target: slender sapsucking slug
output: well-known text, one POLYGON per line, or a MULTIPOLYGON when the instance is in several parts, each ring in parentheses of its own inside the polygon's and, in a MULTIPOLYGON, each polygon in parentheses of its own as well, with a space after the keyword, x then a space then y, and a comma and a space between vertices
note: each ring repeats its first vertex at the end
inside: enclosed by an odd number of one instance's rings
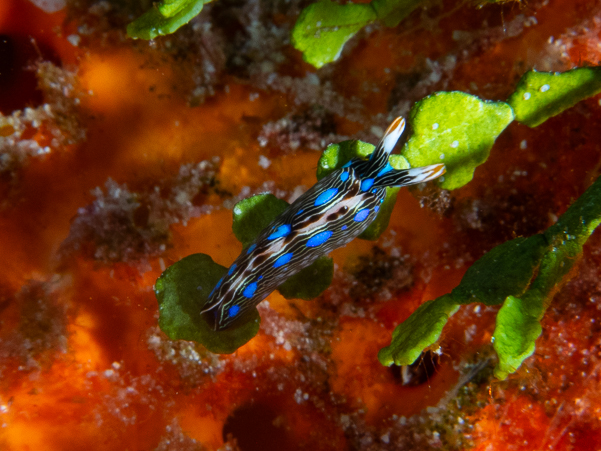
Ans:
POLYGON ((357 157, 322 179, 302 195, 260 233, 254 242, 244 249, 212 291, 202 312, 216 331, 226 329, 235 323, 285 281, 320 257, 350 242, 364 231, 376 218, 381 204, 385 199, 387 187, 402 187, 432 180, 445 173, 445 166, 441 164, 401 170, 394 169, 389 162, 389 157, 405 127, 404 119, 399 117, 389 126, 380 142, 367 161, 357 157))

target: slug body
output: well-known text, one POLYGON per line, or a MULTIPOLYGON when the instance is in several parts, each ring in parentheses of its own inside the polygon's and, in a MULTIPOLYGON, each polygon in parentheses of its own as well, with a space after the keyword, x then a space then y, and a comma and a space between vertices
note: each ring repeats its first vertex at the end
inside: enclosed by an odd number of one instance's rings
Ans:
POLYGON ((445 168, 442 164, 396 171, 389 164, 389 156, 404 129, 405 121, 399 117, 390 125, 382 139, 368 160, 356 158, 322 179, 302 195, 260 233, 254 242, 244 249, 212 291, 202 312, 217 330, 227 329, 290 277, 311 264, 317 259, 337 248, 345 245, 362 233, 376 218, 381 204, 386 197, 386 187, 401 187, 431 180, 445 173, 445 168))

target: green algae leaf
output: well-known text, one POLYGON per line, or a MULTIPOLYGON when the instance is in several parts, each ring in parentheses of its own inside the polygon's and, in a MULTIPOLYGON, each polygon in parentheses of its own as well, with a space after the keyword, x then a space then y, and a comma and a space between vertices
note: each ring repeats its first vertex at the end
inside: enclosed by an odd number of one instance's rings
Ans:
POLYGON ((529 71, 521 78, 514 93, 509 97, 508 102, 515 112, 516 120, 531 127, 538 126, 549 118, 558 114, 585 99, 601 92, 601 67, 583 67, 560 73, 529 71))
POLYGON ((388 27, 393 27, 397 25, 415 9, 424 0, 374 0, 370 3, 350 3, 342 5, 328 0, 323 0, 306 7, 301 13, 292 31, 292 42, 294 47, 302 52, 304 60, 317 68, 338 59, 345 43, 362 28, 373 21, 378 20, 388 27))
POLYGON ((409 365, 415 362, 421 354, 423 350, 435 343, 439 338, 443 328, 451 316, 458 310, 459 306, 450 295, 444 295, 434 300, 428 301, 420 306, 408 319, 394 329, 391 345, 381 349, 378 354, 378 358, 382 365, 389 366, 393 364, 400 365, 409 365))
POLYGON ((579 245, 583 245, 588 238, 601 223, 601 180, 599 177, 568 209, 559 219, 558 221, 545 232, 548 240, 554 245, 564 245, 573 241, 577 242, 579 245))
POLYGON ((516 371, 527 357, 533 354, 535 347, 535 340, 540 336, 542 329, 540 322, 554 293, 560 284, 565 283, 566 277, 581 254, 584 243, 601 222, 601 178, 598 178, 576 202, 561 216, 556 224, 547 229, 544 235, 550 246, 542 259, 538 273, 532 284, 520 299, 509 296, 497 316, 497 322, 494 334, 494 347, 500 359, 495 369, 495 375, 500 379, 505 379, 507 375, 516 371))
POLYGON ((383 232, 387 229, 396 201, 398 193, 401 188, 394 188, 386 187, 386 196, 383 203, 381 205, 376 219, 357 237, 361 239, 373 241, 377 240, 383 232))
POLYGON ((261 231, 267 227, 276 217, 288 208, 289 203, 271 194, 260 194, 242 200, 234 206, 233 215, 233 222, 232 229, 237 239, 246 247, 252 243, 257 238, 261 231))
POLYGON ((180 339, 198 342, 214 353, 227 354, 232 353, 251 339, 258 333, 260 322, 260 317, 256 309, 250 314, 248 320, 239 326, 222 331, 215 331, 204 319, 200 313, 209 296, 210 291, 227 272, 227 268, 217 264, 206 254, 194 254, 184 258, 167 268, 157 280, 155 286, 155 292, 159 305, 159 327, 172 340, 180 339))
POLYGON ((127 26, 127 33, 129 37, 136 39, 141 39, 150 40, 162 35, 167 35, 173 33, 178 29, 200 13, 205 4, 212 0, 164 0, 157 4, 127 26))
POLYGON ((424 0, 374 0, 370 3, 376 12, 377 17, 382 23, 388 27, 393 27, 397 25, 411 13, 424 0))
POLYGON ((495 377, 502 380, 517 370, 524 360, 532 355, 535 349, 535 341, 543 331, 539 318, 529 312, 529 303, 531 299, 509 296, 497 314, 493 345, 499 359, 494 371, 495 377))
POLYGON ((440 163, 445 163, 447 173, 437 181, 442 188, 452 190, 465 185, 472 179, 475 168, 486 160, 497 137, 514 119, 511 107, 503 102, 482 101, 477 97, 461 92, 439 92, 425 98, 414 105, 409 116, 409 122, 414 133, 401 152, 413 167, 417 167, 440 163))
POLYGON ((370 4, 352 4, 340 5, 329 0, 325 0, 310 5, 302 11, 292 31, 292 42, 295 48, 303 53, 303 59, 317 68, 321 67, 327 63, 337 60, 345 43, 364 26, 376 19, 376 13, 370 4))
POLYGON ((366 159, 375 149, 374 145, 357 140, 349 140, 334 144, 330 144, 322 154, 318 162, 316 177, 320 180, 331 173, 340 168, 349 161, 355 157, 366 159))
POLYGON ((324 255, 318 259, 312 264, 305 268, 282 284, 276 289, 287 299, 294 299, 311 300, 321 295, 330 285, 332 281, 334 270, 333 259, 324 255))
MULTIPOLYGON (((323 153, 318 163, 317 172, 317 179, 320 180, 334 171, 340 168, 349 161, 354 158, 358 158, 367 159, 375 149, 374 145, 357 140, 350 140, 335 144, 330 144, 323 153)), ((358 237, 367 240, 376 240, 387 229, 396 200, 400 188, 387 188, 387 194, 385 199, 376 218, 364 232, 358 237)), ((392 167, 396 169, 407 169, 411 167, 405 158, 401 155, 391 155, 389 161, 392 167)))
POLYGON ((553 295, 561 284, 565 283, 573 266, 582 253, 582 246, 601 222, 601 178, 598 178, 588 190, 559 218, 558 222, 542 234, 511 240, 494 248, 470 267, 459 285, 451 293, 423 304, 404 322, 398 326, 393 333, 391 345, 381 350, 378 357, 382 364, 387 365, 394 363, 405 366, 414 362, 423 350, 438 340, 442 328, 450 315, 458 305, 473 302, 480 302, 490 305, 503 304, 497 315, 493 344, 499 358, 495 373, 496 378, 503 379, 517 370, 524 360, 534 353, 536 340, 543 331, 540 322, 553 295))
POLYGON ((538 234, 528 238, 521 237, 506 242, 494 248, 473 264, 466 272, 460 284, 452 292, 452 296, 457 303, 464 304, 479 302, 489 305, 499 305, 509 296, 519 296, 525 291, 547 247, 547 242, 543 235, 538 234))
POLYGON ((178 14, 191 3, 190 0, 164 0, 156 5, 156 6, 160 13, 166 18, 170 18, 178 14))

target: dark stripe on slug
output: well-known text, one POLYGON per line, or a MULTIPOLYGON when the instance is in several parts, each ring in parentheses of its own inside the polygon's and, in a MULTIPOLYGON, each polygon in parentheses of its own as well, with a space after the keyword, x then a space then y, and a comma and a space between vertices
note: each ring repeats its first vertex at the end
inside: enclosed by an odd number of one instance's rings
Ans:
POLYGON ((259 265, 263 263, 268 257, 270 255, 263 253, 254 258, 253 262, 255 265, 259 265))

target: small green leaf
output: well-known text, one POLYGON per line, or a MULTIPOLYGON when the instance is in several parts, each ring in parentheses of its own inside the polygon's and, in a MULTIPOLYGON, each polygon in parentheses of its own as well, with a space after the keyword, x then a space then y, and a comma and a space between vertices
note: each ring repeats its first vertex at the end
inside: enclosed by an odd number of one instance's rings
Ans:
POLYGON ((449 294, 424 304, 394 331, 391 345, 380 350, 379 359, 386 366, 394 362, 400 365, 411 364, 423 350, 437 340, 446 321, 445 313, 453 311, 452 306, 473 302, 482 302, 488 305, 504 303, 497 316, 497 323, 493 338, 494 347, 500 359, 494 374, 502 380, 514 371, 534 352, 535 342, 542 330, 540 323, 551 298, 561 283, 565 283, 566 277, 582 252, 582 246, 601 222, 601 176, 544 234, 538 234, 528 238, 518 238, 499 245, 486 254, 470 267, 459 285, 449 294), (538 268, 536 278, 531 282, 533 275, 538 268))
POLYGON ((333 259, 323 255, 312 264, 290 278, 276 289, 287 299, 294 299, 311 300, 322 294, 330 285, 332 281, 334 270, 333 259))
POLYGON ((310 5, 302 11, 292 31, 292 42, 295 48, 303 53, 304 60, 317 68, 321 67, 327 63, 337 60, 345 43, 364 26, 376 19, 376 13, 370 4, 352 4, 340 5, 329 0, 325 0, 310 5))
POLYGON ((420 306, 408 319, 395 328, 393 333, 391 345, 381 349, 378 355, 378 359, 382 365, 389 366, 393 364, 400 365, 409 365, 415 362, 425 348, 435 343, 439 338, 443 328, 449 319, 459 308, 450 295, 444 295, 434 300, 428 301, 420 306))
POLYGON ((530 71, 525 74, 519 82, 514 93, 509 97, 508 102, 515 112, 516 120, 531 127, 538 126, 549 118, 558 114, 574 105, 578 102, 601 92, 601 67, 584 67, 575 69, 562 73, 557 73, 530 71))
POLYGON ((207 3, 212 0, 165 0, 147 11, 141 16, 132 22, 127 27, 127 33, 130 38, 139 39, 137 38, 148 40, 153 39, 160 35, 167 35, 173 33, 178 29, 200 13, 205 3, 207 3))
POLYGON ((457 303, 464 304, 475 302, 479 302, 489 305, 499 305, 509 296, 519 296, 525 291, 542 256, 548 245, 543 235, 539 234, 528 238, 521 237, 506 242, 494 248, 473 264, 466 272, 460 284, 452 292, 452 296, 457 303))
POLYGON ((556 224, 547 229, 544 235, 547 242, 551 243, 546 253, 542 258, 537 276, 521 299, 508 297, 497 316, 497 322, 494 334, 494 347, 500 358, 494 373, 500 379, 506 378, 509 373, 513 373, 535 350, 535 342, 542 330, 540 322, 558 285, 565 282, 566 277, 582 252, 582 246, 601 222, 601 178, 598 178, 593 184, 560 218, 556 224))
POLYGON ((212 289, 227 272, 227 268, 217 264, 208 255, 200 254, 193 254, 179 261, 167 268, 157 280, 155 287, 155 292, 159 305, 159 326, 172 341, 180 339, 198 342, 214 353, 227 354, 231 353, 246 343, 258 333, 260 322, 260 317, 256 309, 250 314, 248 320, 239 326, 222 331, 215 331, 204 319, 200 313, 212 289))
POLYGON ((330 144, 322 154, 318 162, 317 173, 317 180, 319 180, 340 168, 349 161, 355 157, 366 159, 375 149, 374 145, 357 140, 349 140, 334 144, 330 144))
POLYGON ((445 163, 447 173, 439 179, 440 186, 450 190, 458 188, 466 184, 472 179, 475 168, 486 160, 497 137, 513 119, 512 107, 503 102, 493 102, 483 101, 476 97, 462 92, 439 92, 424 99, 415 104, 410 113, 409 120, 413 134, 401 152, 413 167, 417 167, 440 163, 445 163))
POLYGON ((494 373, 496 377, 502 380, 506 378, 508 374, 516 371, 525 359, 531 356, 535 349, 535 341, 543 331, 538 318, 530 314, 527 307, 529 300, 525 298, 524 300, 509 295, 497 315, 493 346, 499 357, 494 373))
POLYGON ((413 11, 424 0, 374 0, 370 3, 376 12, 377 17, 382 23, 388 27, 393 27, 397 25, 413 11))
POLYGON ((254 241, 263 229, 265 229, 271 222, 289 206, 288 202, 278 198, 271 194, 260 194, 242 200, 235 205, 233 212, 233 222, 232 229, 237 239, 246 247, 254 241))
POLYGON ((170 18, 182 11, 184 8, 190 4, 190 0, 164 0, 156 5, 156 6, 160 13, 166 18, 170 18))

